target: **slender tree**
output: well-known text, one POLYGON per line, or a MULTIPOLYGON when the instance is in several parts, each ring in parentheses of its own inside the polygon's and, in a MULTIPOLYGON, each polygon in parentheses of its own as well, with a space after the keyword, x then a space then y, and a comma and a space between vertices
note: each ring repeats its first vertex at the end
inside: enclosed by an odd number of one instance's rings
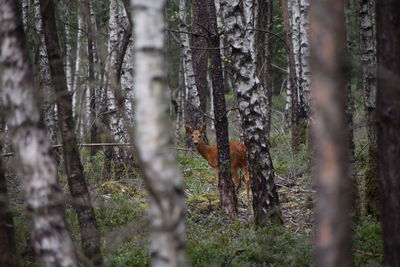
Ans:
POLYGON ((376 82, 376 56, 377 58, 376 41, 375 14, 375 0, 358 0, 359 12, 358 16, 359 20, 361 59, 363 88, 364 96, 364 107, 366 112, 368 143, 368 163, 366 164, 365 177, 365 205, 366 213, 375 217, 378 218, 380 213, 379 190, 379 173, 378 156, 377 133, 375 114, 376 114, 376 95, 377 91, 376 82))
POLYGON ((274 180, 274 174, 265 131, 266 120, 265 116, 267 107, 266 102, 265 92, 260 81, 256 75, 254 44, 254 31, 245 29, 252 29, 252 13, 253 3, 249 0, 244 1, 238 0, 220 0, 221 12, 223 16, 227 41, 231 48, 230 54, 236 78, 235 87, 239 109, 242 119, 242 125, 244 133, 244 142, 248 151, 247 156, 249 162, 251 181, 251 185, 253 196, 253 207, 255 218, 255 223, 261 226, 271 222, 276 223, 282 223, 278 194, 274 180))
MULTIPOLYGON (((0 43, 1 89, 1 103, 7 118, 7 124, 10 128, 13 146, 18 164, 17 172, 23 183, 27 211, 32 223, 32 240, 38 266, 78 266, 72 240, 67 229, 63 193, 57 181, 57 167, 52 155, 50 146, 45 129, 40 125, 40 115, 37 99, 33 85, 33 77, 29 62, 20 10, 20 5, 18 1, 0 0, 0 43)), ((1 240, 2 246, 8 243, 12 249, 9 237, 1 240)), ((2 264, 2 266, 15 266, 12 264, 2 264)), ((4 189, 4 183, 2 183, 2 192, 4 189)), ((2 261, 6 255, 2 254, 2 261)))
POLYGON ((136 116, 135 141, 145 181, 150 194, 151 250, 151 266, 186 266, 187 262, 185 254, 185 229, 184 218, 185 214, 184 193, 182 183, 182 175, 178 169, 175 153, 170 148, 172 139, 170 134, 169 105, 166 83, 167 77, 165 55, 165 35, 164 0, 149 1, 145 0, 136 0, 132 2, 134 11, 132 17, 134 21, 135 55, 135 93, 136 99, 135 112, 136 116))
POLYGON ((400 2, 396 1, 376 1, 377 35, 378 67, 377 92, 377 106, 378 150, 381 193, 382 208, 381 219, 383 231, 384 255, 384 266, 400 266, 400 213, 398 212, 400 204, 400 181, 399 177, 400 171, 400 166, 399 162, 400 154, 400 93, 398 88, 400 81, 400 18, 398 15, 400 11, 400 2))
POLYGON ((311 6, 310 16, 311 26, 311 50, 312 84, 312 92, 315 103, 314 118, 312 127, 313 132, 314 160, 315 168, 314 177, 317 188, 315 214, 316 218, 315 255, 316 266, 352 266, 351 244, 350 186, 348 164, 348 146, 345 115, 346 91, 346 41, 345 22, 343 1, 331 0, 313 0, 311 6))
POLYGON ((80 158, 75 132, 74 121, 72 115, 72 103, 70 95, 68 91, 66 78, 63 67, 63 63, 60 52, 56 23, 54 5, 53 0, 41 0, 40 4, 47 51, 49 57, 50 69, 55 90, 58 113, 58 119, 63 148, 64 163, 70 190, 73 200, 72 204, 77 213, 81 232, 81 238, 84 255, 96 266, 101 266, 102 262, 100 248, 100 237, 97 224, 88 189, 83 172, 83 167, 80 158))
POLYGON ((222 208, 228 216, 233 218, 237 216, 235 187, 232 180, 230 156, 230 152, 228 126, 228 122, 226 114, 226 106, 224 92, 224 85, 221 54, 219 50, 211 48, 219 47, 220 43, 220 39, 217 24, 215 5, 214 0, 208 0, 208 16, 210 37, 208 37, 208 45, 210 49, 209 54, 211 65, 210 71, 213 88, 213 98, 215 126, 216 131, 218 155, 218 163, 219 169, 218 178, 219 176, 218 185, 220 193, 221 204, 222 208))

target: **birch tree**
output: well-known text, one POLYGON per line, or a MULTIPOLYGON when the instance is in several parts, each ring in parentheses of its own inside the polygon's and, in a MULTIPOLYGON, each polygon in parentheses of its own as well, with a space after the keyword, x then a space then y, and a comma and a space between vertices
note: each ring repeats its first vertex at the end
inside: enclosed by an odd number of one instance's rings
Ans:
POLYGON ((256 225, 264 225, 270 222, 278 223, 282 222, 278 195, 274 179, 274 174, 268 145, 265 133, 266 118, 265 117, 267 107, 265 92, 260 81, 256 75, 254 46, 254 31, 244 29, 252 27, 248 24, 252 21, 252 1, 248 0, 244 1, 238 0, 231 1, 225 0, 220 0, 221 10, 225 25, 225 33, 229 44, 231 48, 230 55, 235 73, 236 79, 235 87, 239 109, 242 119, 242 125, 244 133, 244 141, 248 151, 248 158, 250 170, 251 182, 251 186, 253 194, 253 207, 256 225))
POLYGON ((331 0, 312 0, 310 15, 311 27, 311 40, 312 92, 315 103, 314 118, 312 128, 313 133, 314 159, 315 168, 314 173, 314 179, 317 187, 315 213, 316 227, 315 240, 316 244, 315 251, 315 260, 316 266, 352 266, 351 245, 351 210, 350 205, 351 194, 348 163, 348 132, 346 128, 345 108, 347 93, 346 84, 347 67, 346 50, 346 33, 343 1, 331 0))
POLYGON ((400 93, 398 88, 400 81, 400 18, 398 15, 400 12, 400 2, 396 1, 376 1, 377 35, 377 64, 378 68, 377 75, 377 101, 376 106, 378 137, 378 150, 381 193, 381 205, 382 209, 381 218, 383 233, 384 261, 382 266, 400 266, 400 237, 399 233, 400 225, 400 213, 398 212, 400 203, 400 181, 399 177, 400 169, 400 165, 398 160, 400 157, 400 93))
POLYGON ((376 57, 377 55, 376 46, 375 9, 375 0, 359 0, 359 23, 362 75, 362 80, 364 96, 364 106, 366 113, 368 141, 368 162, 366 166, 365 177, 365 205, 367 214, 378 217, 380 212, 379 193, 379 181, 378 177, 379 173, 378 157, 377 134, 375 114, 376 114, 376 95, 377 91, 376 82, 376 57))
POLYGON ((0 0, 0 43, 1 93, 1 105, 6 114, 8 127, 10 127, 13 146, 19 166, 17 172, 23 183, 27 212, 31 220, 32 234, 32 240, 38 266, 78 266, 72 240, 67 229, 63 193, 57 181, 57 167, 52 155, 46 132, 40 122, 40 113, 38 107, 37 96, 35 92, 32 71, 29 64, 19 5, 18 1, 0 0))
POLYGON ((77 144, 77 139, 74 130, 74 121, 72 115, 72 102, 68 91, 66 77, 64 72, 60 50, 58 46, 59 42, 56 25, 54 5, 53 0, 41 0, 40 5, 47 51, 49 57, 50 69, 55 90, 58 113, 58 119, 62 142, 65 169, 70 190, 73 200, 72 204, 78 216, 80 228, 81 238, 84 255, 96 266, 101 266, 102 262, 100 248, 100 237, 97 224, 88 189, 83 172, 83 167, 81 162, 77 144))
POLYGON ((196 129, 200 128, 200 124, 204 121, 203 117, 201 113, 200 102, 200 98, 196 83, 195 75, 193 65, 192 53, 189 40, 187 23, 186 18, 186 9, 185 0, 180 0, 179 5, 180 29, 180 39, 182 44, 183 66, 183 70, 185 79, 185 84, 187 91, 186 116, 187 123, 196 129))
POLYGON ((170 130, 168 91, 166 85, 167 78, 165 56, 165 34, 164 1, 160 0, 149 1, 145 0, 133 0, 134 35, 135 41, 135 93, 136 99, 135 112, 136 116, 135 141, 145 181, 150 194, 151 250, 151 266, 187 266, 185 251, 185 229, 184 218, 185 214, 184 195, 182 184, 182 175, 177 167, 176 154, 170 149, 172 140, 170 130))
POLYGON ((41 94, 42 103, 41 108, 41 112, 48 130, 49 138, 52 144, 57 144, 57 134, 58 130, 55 109, 55 98, 53 86, 50 73, 48 56, 46 49, 41 15, 40 12, 40 0, 34 0, 34 13, 35 23, 34 23, 38 41, 37 46, 38 51, 37 56, 38 87, 41 94))

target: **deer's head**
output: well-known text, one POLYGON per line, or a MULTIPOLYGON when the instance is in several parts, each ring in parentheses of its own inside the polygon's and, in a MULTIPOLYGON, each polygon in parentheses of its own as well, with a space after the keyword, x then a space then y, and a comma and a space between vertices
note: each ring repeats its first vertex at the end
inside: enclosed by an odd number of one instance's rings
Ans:
POLYGON ((203 122, 199 129, 193 130, 191 126, 187 124, 185 126, 187 133, 189 133, 191 136, 192 143, 197 146, 198 145, 200 141, 202 141, 205 135, 206 127, 206 123, 203 122))

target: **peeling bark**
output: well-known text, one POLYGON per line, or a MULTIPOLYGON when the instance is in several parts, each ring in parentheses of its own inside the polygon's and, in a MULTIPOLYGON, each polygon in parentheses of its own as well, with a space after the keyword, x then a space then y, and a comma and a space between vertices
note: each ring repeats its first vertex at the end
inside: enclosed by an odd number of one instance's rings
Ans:
POLYGON ((0 36, 1 44, 0 63, 2 71, 1 87, 1 105, 5 112, 11 132, 12 141, 17 161, 19 162, 17 172, 23 183, 27 211, 31 220, 33 245, 38 266, 78 266, 72 240, 67 229, 63 193, 57 181, 57 168, 51 152, 51 147, 45 129, 41 126, 37 98, 34 88, 33 77, 29 62, 18 1, 0 0, 0 36))
POLYGON ((265 92, 260 81, 256 75, 254 45, 254 31, 244 29, 252 27, 251 23, 252 19, 252 1, 230 0, 221 0, 220 3, 225 25, 225 32, 228 42, 231 47, 230 56, 232 60, 236 78, 235 87, 239 109, 242 119, 242 125, 244 133, 244 141, 248 151, 248 158, 250 170, 251 182, 251 186, 253 194, 253 207, 256 224, 262 226, 271 222, 276 223, 281 223, 282 221, 277 190, 274 180, 274 174, 268 145, 265 133, 266 118, 265 117, 267 107, 265 92))

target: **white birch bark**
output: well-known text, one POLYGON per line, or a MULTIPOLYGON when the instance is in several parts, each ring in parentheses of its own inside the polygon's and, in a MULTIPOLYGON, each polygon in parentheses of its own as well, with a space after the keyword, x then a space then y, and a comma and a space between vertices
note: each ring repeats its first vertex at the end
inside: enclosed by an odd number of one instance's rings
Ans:
POLYGON ((182 184, 182 175, 177 166, 176 155, 170 148, 172 139, 170 131, 169 104, 168 98, 169 94, 166 84, 167 79, 165 55, 165 33, 164 0, 149 1, 145 0, 133 0, 134 14, 133 13, 135 46, 135 93, 136 99, 135 112, 136 116, 135 141, 145 179, 150 195, 151 248, 151 266, 186 266, 187 264, 184 247, 185 241, 185 228, 184 219, 185 213, 184 194, 182 184))
POLYGON ((305 110, 307 114, 310 114, 311 97, 310 88, 310 63, 309 65, 310 58, 309 23, 309 14, 310 0, 299 0, 300 19, 299 24, 299 30, 300 38, 299 36, 300 48, 300 54, 299 52, 301 71, 301 76, 298 76, 301 90, 299 93, 299 103, 305 110))
POLYGON ((25 33, 27 33, 28 19, 29 5, 29 1, 27 0, 23 0, 21 1, 22 7, 22 18, 24 30, 25 33))
POLYGON ((195 76, 193 67, 192 52, 190 46, 189 35, 184 32, 188 32, 186 16, 186 9, 185 0, 180 0, 179 5, 180 29, 180 39, 182 44, 183 66, 185 84, 187 89, 187 93, 188 101, 187 110, 190 115, 187 117, 193 120, 188 123, 194 127, 198 127, 202 121, 202 116, 200 112, 200 99, 198 90, 196 84, 195 80, 195 76))
POLYGON ((57 169, 56 164, 51 154, 51 147, 45 129, 40 126, 40 114, 38 106, 38 99, 35 93, 33 77, 29 62, 27 51, 22 50, 26 47, 24 34, 22 30, 22 22, 17 1, 0 0, 0 62, 2 73, 0 89, 1 94, 0 103, 6 115, 11 132, 13 146, 18 164, 17 172, 23 183, 27 212, 31 220, 32 228, 32 241, 38 266, 78 266, 73 244, 67 228, 63 193, 57 181, 57 169))
POLYGON ((66 74, 68 90, 71 94, 72 92, 73 86, 72 65, 72 55, 71 34, 71 28, 68 20, 70 19, 70 13, 69 11, 70 9, 67 1, 64 1, 65 9, 64 26, 65 24, 65 37, 66 57, 65 62, 66 74))
MULTIPOLYGON (((72 100, 73 110, 73 115, 75 119, 76 117, 77 109, 77 105, 80 94, 78 93, 81 80, 80 76, 81 74, 81 64, 82 50, 81 45, 84 27, 84 25, 82 17, 79 11, 79 6, 78 9, 77 15, 78 19, 78 25, 76 41, 76 51, 75 68, 72 88, 73 96, 72 100)), ((79 124, 77 124, 78 128, 79 124)))
POLYGON ((50 140, 52 144, 57 144, 57 129, 58 129, 56 117, 55 106, 55 98, 51 76, 50 72, 49 63, 44 36, 42 20, 40 12, 40 0, 34 0, 35 27, 38 37, 38 50, 39 48, 37 70, 39 74, 38 81, 39 79, 39 90, 41 94, 42 100, 42 112, 44 116, 44 120, 47 127, 50 140))
POLYGON ((230 54, 236 78, 235 86, 239 110, 242 118, 242 124, 244 135, 244 139, 248 152, 248 158, 252 183, 253 199, 253 207, 255 214, 255 220, 257 225, 264 225, 271 222, 280 223, 281 219, 278 195, 274 181, 274 174, 267 141, 265 134, 266 118, 266 99, 265 92, 260 81, 256 75, 256 71, 254 43, 254 32, 246 29, 251 29, 253 21, 252 13, 253 5, 253 1, 249 0, 221 0, 220 3, 225 25, 225 33, 229 44, 232 48, 230 54))

